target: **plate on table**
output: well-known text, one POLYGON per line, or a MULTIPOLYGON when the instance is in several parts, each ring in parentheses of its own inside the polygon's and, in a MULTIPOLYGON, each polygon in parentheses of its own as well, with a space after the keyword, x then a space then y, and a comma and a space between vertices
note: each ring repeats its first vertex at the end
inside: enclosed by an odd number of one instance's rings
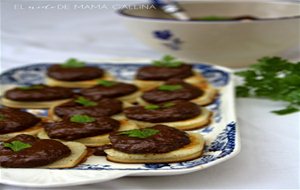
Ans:
MULTIPOLYGON (((219 89, 219 94, 214 102, 206 107, 213 112, 213 117, 212 122, 205 128, 194 131, 202 134, 206 141, 205 149, 202 157, 193 160, 176 163, 164 164, 124 164, 109 162, 104 157, 94 156, 89 157, 87 161, 74 168, 68 169, 0 169, 0 183, 12 185, 32 187, 47 187, 64 186, 94 183, 106 181, 126 176, 147 176, 174 175, 188 173, 200 170, 215 165, 233 157, 239 153, 240 147, 239 131, 236 122, 234 98, 234 89, 232 71, 222 67, 203 64, 194 64, 194 69, 200 72, 214 86, 219 89)), ((0 75, 1 92, 16 85, 26 85, 39 84, 44 82, 45 71, 51 64, 41 63, 43 64, 36 64, 28 65, 9 70, 0 75)), ((126 61, 95 63, 89 64, 100 67, 107 70, 119 80, 131 81, 137 69, 150 61, 147 61, 126 61)), ((29 109, 27 110, 40 116, 47 116, 47 109, 29 109)))

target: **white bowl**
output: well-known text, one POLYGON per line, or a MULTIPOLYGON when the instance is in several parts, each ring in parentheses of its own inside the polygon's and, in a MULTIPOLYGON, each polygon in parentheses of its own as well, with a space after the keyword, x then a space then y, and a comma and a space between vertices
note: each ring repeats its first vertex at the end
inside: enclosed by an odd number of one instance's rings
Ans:
POLYGON ((272 56, 277 55, 290 48, 295 47, 299 44, 300 26, 300 3, 293 2, 247 1, 202 1, 198 2, 182 2, 180 3, 189 15, 194 18, 208 16, 229 16, 229 17, 249 15, 264 19, 248 21, 180 21, 172 19, 157 9, 154 9, 149 6, 137 6, 120 10, 119 13, 124 20, 130 30, 142 41, 161 53, 172 55, 187 61, 208 63, 233 67, 240 67, 250 65, 263 56, 272 56))

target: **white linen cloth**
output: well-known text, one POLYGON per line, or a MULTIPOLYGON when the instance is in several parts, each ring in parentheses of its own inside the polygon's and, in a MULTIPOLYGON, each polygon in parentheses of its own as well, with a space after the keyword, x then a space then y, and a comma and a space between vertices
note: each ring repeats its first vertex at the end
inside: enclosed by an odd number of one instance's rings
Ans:
MULTIPOLYGON (((240 154, 234 158, 210 168, 189 174, 175 176, 157 177, 126 177, 103 183, 72 187, 63 189, 163 189, 249 189, 253 188, 274 189, 290 188, 299 189, 299 142, 300 114, 296 113, 285 116, 276 116, 269 111, 284 107, 283 103, 265 100, 245 99, 237 99, 236 107, 242 145, 240 154)), ((39 5, 41 1, 36 2, 30 1, 2 0, 1 5, 2 26, 1 30, 2 34, 1 41, 2 51, 0 70, 2 72, 8 69, 30 63, 45 62, 60 62, 72 57, 90 61, 101 59, 130 57, 135 58, 159 58, 161 55, 142 44, 129 33, 115 13, 111 5, 116 4, 124 4, 124 1, 87 1, 91 3, 106 3, 110 8, 106 9, 78 10, 49 10, 29 9, 21 10, 17 8, 16 4, 25 6, 32 5, 39 5)), ((83 1, 70 1, 43 1, 43 3, 62 4, 83 3, 83 1)), ((30 189, 34 188, 28 188, 0 185, 1 190, 30 189)), ((131 1, 128 3, 137 3, 137 1, 131 1)), ((294 59, 295 54, 291 55, 294 59)))

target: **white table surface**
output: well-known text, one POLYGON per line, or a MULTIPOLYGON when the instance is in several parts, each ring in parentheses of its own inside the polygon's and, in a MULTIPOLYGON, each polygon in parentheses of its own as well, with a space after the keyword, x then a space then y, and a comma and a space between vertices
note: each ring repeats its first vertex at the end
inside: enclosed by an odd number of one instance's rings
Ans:
MULTIPOLYGON (((277 116, 270 113, 271 110, 283 108, 284 103, 250 99, 237 99, 236 108, 242 143, 242 149, 239 155, 225 162, 201 171, 183 175, 164 177, 126 177, 103 183, 72 187, 63 189, 170 189, 250 189, 254 188, 267 189, 277 189, 288 188, 299 189, 299 143, 300 113, 283 116, 277 116)), ((2 34, 1 41, 2 50, 0 71, 2 72, 10 68, 29 63, 63 61, 71 57, 92 61, 96 61, 100 59, 129 57, 134 58, 159 58, 161 55, 142 44, 131 35, 122 24, 114 12, 112 5, 117 4, 122 5, 124 1, 105 2, 101 1, 92 1, 88 3, 106 3, 110 9, 94 10, 29 10, 18 10, 14 8, 14 4, 31 5, 38 5, 42 2, 7 0, 1 0, 1 8, 2 24, 1 29, 2 34)), ((33 189, 1 185, 0 189, 6 190, 23 189, 33 189)), ((51 1, 55 4, 66 4, 66 1, 51 1)), ((78 1, 72 3, 82 3, 78 1)))

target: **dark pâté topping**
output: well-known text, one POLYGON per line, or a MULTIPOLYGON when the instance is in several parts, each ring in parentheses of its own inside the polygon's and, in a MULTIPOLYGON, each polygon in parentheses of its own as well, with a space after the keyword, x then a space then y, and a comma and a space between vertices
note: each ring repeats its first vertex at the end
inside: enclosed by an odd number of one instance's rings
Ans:
POLYGON ((38 123, 42 120, 41 119, 28 112, 22 111, 18 109, 6 108, 0 108, 0 134, 5 134, 13 132, 17 132, 33 127, 38 123))
POLYGON ((127 118, 140 121, 144 121, 154 123, 180 121, 197 117, 201 114, 201 108, 196 104, 191 102, 180 100, 176 100, 178 101, 173 101, 169 103, 164 103, 156 105, 140 106, 136 106, 125 108, 124 112, 127 118))
POLYGON ((180 148, 190 143, 191 142, 187 133, 174 128, 163 125, 156 125, 149 128, 132 130, 120 132, 115 132, 111 133, 109 137, 112 145, 112 148, 126 153, 135 154, 159 153, 164 153, 172 151, 180 148))
POLYGON ((71 154, 71 150, 65 145, 58 141, 50 139, 39 139, 30 135, 22 134, 8 140, 7 142, 0 144, 0 166, 10 168, 30 168, 35 167, 44 166, 66 157, 71 154))
POLYGON ((182 79, 187 78, 194 75, 193 71, 192 70, 192 65, 189 65, 177 60, 173 57, 166 55, 168 56, 164 56, 161 60, 153 61, 153 63, 152 64, 148 66, 144 66, 138 69, 137 73, 136 78, 140 80, 150 80, 159 81, 173 79, 171 78, 182 79))
POLYGON ((25 86, 21 87, 17 87, 6 91, 4 95, 7 99, 19 101, 48 101, 65 99, 70 98, 74 95, 72 89, 61 87, 48 86, 43 84, 39 84, 37 85, 25 86))

